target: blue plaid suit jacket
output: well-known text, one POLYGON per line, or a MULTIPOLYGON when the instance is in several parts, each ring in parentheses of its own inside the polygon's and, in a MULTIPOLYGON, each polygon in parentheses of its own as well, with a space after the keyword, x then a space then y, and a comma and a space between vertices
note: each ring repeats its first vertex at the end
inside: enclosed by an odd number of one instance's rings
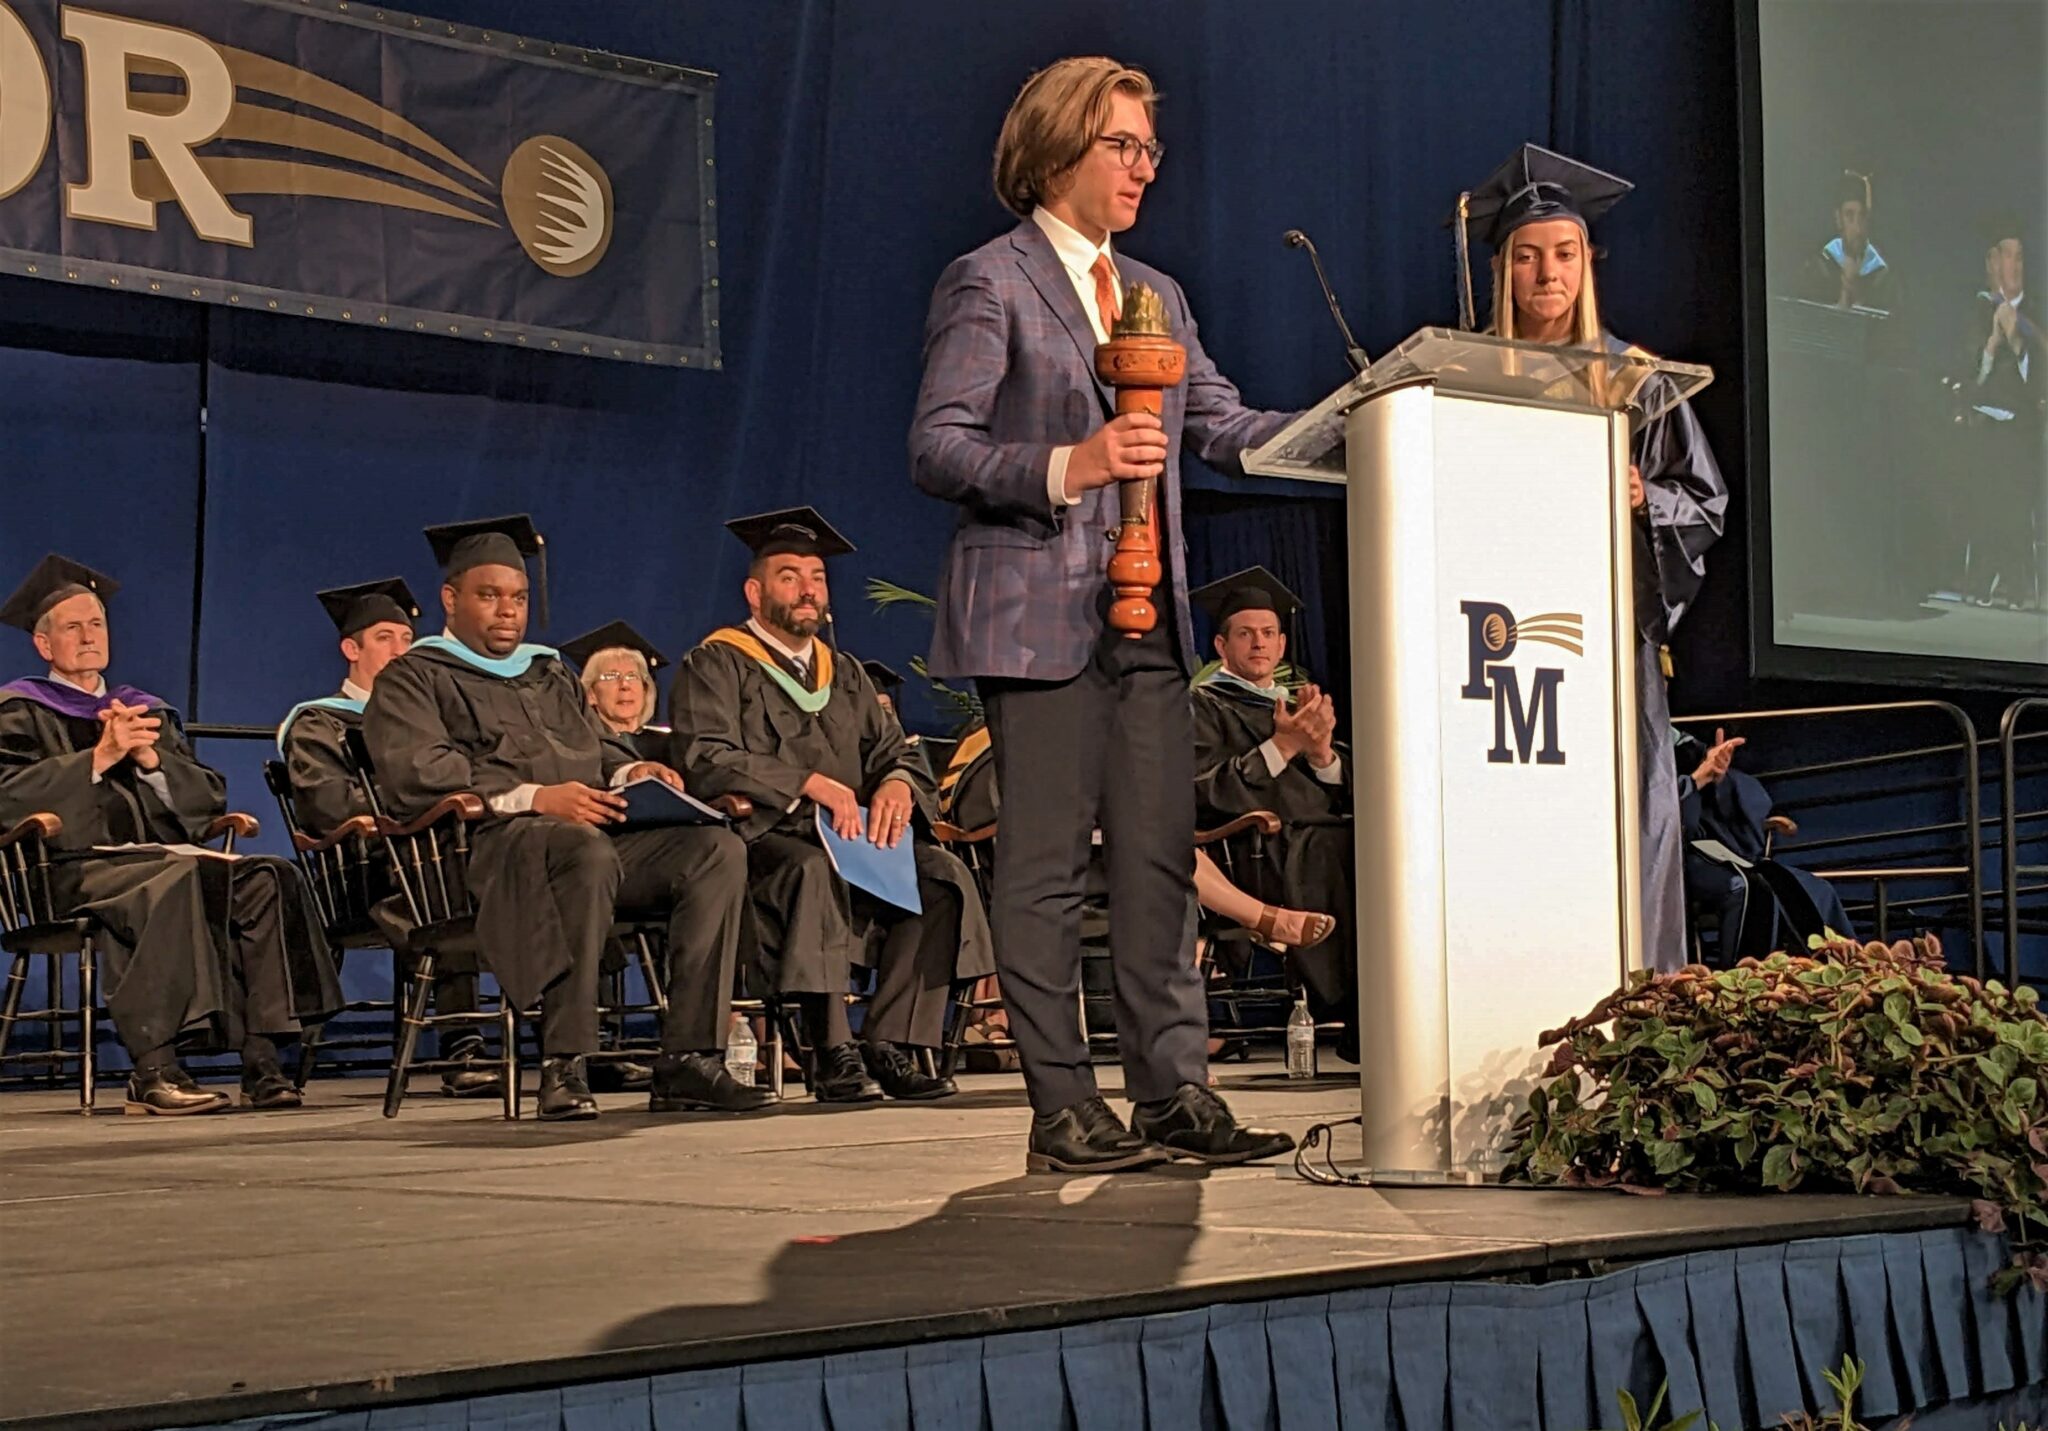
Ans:
MULTIPOLYGON (((1118 521, 1115 486, 1089 491, 1076 506, 1055 508, 1047 492, 1047 471, 1053 447, 1081 442, 1113 416, 1113 394, 1092 374, 1096 338, 1072 283, 1044 232, 1028 218, 1011 231, 951 263, 936 286, 926 327, 924 375, 910 434, 911 473, 917 488, 958 505, 958 520, 937 587, 938 612, 928 669, 941 680, 993 677, 1065 682, 1084 669, 1103 628, 1107 533, 1118 521)), ((1116 262, 1124 288, 1141 282, 1161 293, 1188 358, 1185 380, 1165 394, 1162 415, 1169 447, 1159 498, 1172 591, 1158 593, 1184 662, 1192 662, 1194 643, 1187 599, 1179 460, 1184 441, 1205 463, 1234 470, 1241 452, 1275 434, 1293 415, 1250 410, 1205 354, 1179 284, 1160 272, 1119 253, 1116 262)))

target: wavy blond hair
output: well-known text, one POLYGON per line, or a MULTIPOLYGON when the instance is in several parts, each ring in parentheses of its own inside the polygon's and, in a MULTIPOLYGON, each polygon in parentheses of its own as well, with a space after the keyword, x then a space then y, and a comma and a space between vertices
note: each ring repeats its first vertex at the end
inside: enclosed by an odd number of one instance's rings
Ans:
POLYGON ((1029 76, 1005 116, 994 155, 993 180, 998 199, 1015 215, 1028 218, 1034 208, 1060 195, 1060 179, 1076 167, 1105 128, 1114 94, 1122 91, 1143 104, 1149 121, 1153 118, 1158 95, 1146 73, 1107 57, 1066 57, 1029 76))

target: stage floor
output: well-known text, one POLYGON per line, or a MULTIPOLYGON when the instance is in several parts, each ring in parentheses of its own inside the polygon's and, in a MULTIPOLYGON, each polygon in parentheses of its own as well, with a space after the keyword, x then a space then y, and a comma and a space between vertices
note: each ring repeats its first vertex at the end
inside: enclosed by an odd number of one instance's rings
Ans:
MULTIPOLYGON (((395 1123, 380 1118, 378 1082, 324 1079, 303 1111, 180 1120, 77 1115, 73 1100, 36 1092, 0 1096, 0 1420, 61 1416, 98 1427, 186 1424, 269 1412, 390 1403, 982 1333, 1377 1283, 1516 1275, 1728 1245, 1962 1224, 1969 1213, 1957 1200, 1804 1197, 1699 1199, 1485 1189, 1331 1189, 1300 1182, 1285 1166, 1079 1178, 1022 1175, 1025 1105, 1015 1076, 970 1077, 950 1103, 822 1109, 801 1098, 748 1120, 650 1117, 641 1097, 605 1096, 602 1120, 582 1125, 504 1124, 489 1104, 444 1101, 427 1078, 395 1123)), ((1355 1084, 1288 1085, 1275 1063, 1228 1064, 1222 1087, 1241 1117, 1295 1131, 1356 1110, 1355 1084)))

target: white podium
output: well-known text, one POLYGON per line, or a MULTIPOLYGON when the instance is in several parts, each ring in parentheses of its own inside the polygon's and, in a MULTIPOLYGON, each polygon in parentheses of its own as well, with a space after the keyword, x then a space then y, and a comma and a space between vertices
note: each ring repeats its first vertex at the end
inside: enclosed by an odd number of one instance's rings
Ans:
POLYGON ((1478 1179, 1499 1169, 1508 1132, 1541 1071, 1537 1035, 1586 1010, 1641 963, 1632 560, 1636 541, 1628 499, 1629 423, 1659 414, 1712 380, 1709 370, 1636 356, 1517 343, 1472 333, 1425 328, 1243 460, 1248 473, 1348 483, 1363 1156, 1374 1181, 1478 1179))

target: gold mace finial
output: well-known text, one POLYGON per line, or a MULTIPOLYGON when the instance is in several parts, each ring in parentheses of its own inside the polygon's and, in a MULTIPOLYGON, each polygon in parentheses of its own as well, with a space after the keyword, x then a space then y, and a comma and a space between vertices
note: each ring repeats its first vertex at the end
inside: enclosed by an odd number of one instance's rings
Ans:
POLYGON ((1112 339, 1144 336, 1171 337, 1171 325, 1162 296, 1146 284, 1133 284, 1125 291, 1123 307, 1112 332, 1112 339))

